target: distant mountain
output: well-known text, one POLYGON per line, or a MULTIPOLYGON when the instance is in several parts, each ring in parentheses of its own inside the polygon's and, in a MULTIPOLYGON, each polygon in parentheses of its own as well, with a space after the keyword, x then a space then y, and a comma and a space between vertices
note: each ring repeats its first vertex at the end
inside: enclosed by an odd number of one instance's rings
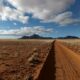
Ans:
POLYGON ((34 34, 30 36, 23 36, 19 39, 54 39, 51 37, 43 37, 37 34, 34 34))
POLYGON ((75 36, 68 36, 64 37, 58 37, 58 39, 79 39, 79 37, 75 36))

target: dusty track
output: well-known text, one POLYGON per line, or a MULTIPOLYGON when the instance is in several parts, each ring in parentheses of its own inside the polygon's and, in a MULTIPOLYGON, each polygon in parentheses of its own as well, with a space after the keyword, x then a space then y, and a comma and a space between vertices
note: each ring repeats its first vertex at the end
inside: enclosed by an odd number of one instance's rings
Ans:
POLYGON ((39 76, 37 80, 80 80, 80 56, 79 56, 69 49, 67 48, 57 41, 55 41, 54 43, 53 41, 52 47, 49 54, 43 67, 39 76))
POLYGON ((56 67, 54 66, 55 62, 55 58, 54 49, 54 43, 56 42, 53 42, 52 45, 52 47, 48 56, 43 67, 37 80, 55 80, 56 76, 55 78, 56 67))

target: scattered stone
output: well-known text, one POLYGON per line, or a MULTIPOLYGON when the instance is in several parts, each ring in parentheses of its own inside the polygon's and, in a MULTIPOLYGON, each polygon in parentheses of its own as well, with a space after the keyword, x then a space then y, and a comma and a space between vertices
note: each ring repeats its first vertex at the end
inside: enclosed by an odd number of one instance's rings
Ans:
POLYGON ((34 48, 32 56, 28 59, 28 63, 29 62, 31 66, 33 66, 40 63, 41 62, 40 59, 39 55, 40 51, 39 49, 35 48, 34 48))
POLYGON ((33 80, 33 76, 30 74, 27 76, 26 76, 24 80, 33 80))

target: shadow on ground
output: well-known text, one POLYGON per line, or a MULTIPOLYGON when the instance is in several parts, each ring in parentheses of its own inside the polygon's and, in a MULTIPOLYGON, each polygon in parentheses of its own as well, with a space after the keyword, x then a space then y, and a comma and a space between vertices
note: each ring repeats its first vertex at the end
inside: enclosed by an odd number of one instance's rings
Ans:
POLYGON ((55 80, 56 78, 55 73, 56 73, 55 60, 55 50, 54 52, 55 48, 54 50, 55 46, 55 40, 52 44, 52 46, 49 54, 43 67, 37 80, 55 80))

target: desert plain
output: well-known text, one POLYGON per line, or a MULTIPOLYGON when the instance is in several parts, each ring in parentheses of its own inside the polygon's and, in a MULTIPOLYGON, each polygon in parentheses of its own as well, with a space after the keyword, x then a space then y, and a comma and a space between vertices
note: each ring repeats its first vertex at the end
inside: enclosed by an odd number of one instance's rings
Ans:
POLYGON ((49 39, 50 40, 42 39, 30 39, 26 40, 0 40, 0 80, 80 80, 80 39, 49 39))

